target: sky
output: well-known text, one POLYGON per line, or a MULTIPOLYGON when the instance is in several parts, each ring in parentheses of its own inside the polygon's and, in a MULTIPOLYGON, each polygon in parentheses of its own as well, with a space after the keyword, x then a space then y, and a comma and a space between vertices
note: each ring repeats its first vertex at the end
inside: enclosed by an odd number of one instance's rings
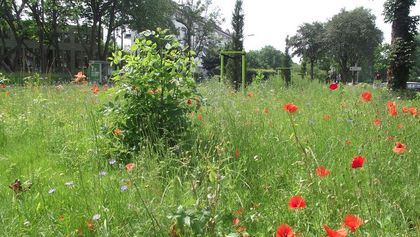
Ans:
MULTIPOLYGON (((329 20, 343 8, 350 10, 362 6, 371 10, 376 17, 376 25, 384 34, 384 41, 389 43, 391 38, 391 25, 384 23, 383 8, 384 0, 289 0, 244 0, 243 7, 245 15, 244 44, 246 50, 257 50, 267 45, 271 45, 284 52, 285 44, 285 39, 287 35, 291 36, 295 34, 298 27, 304 23, 310 23, 316 21, 325 22, 329 20)), ((225 21, 222 25, 222 29, 231 29, 231 18, 236 0, 213 0, 213 7, 220 9, 225 21)), ((411 10, 411 15, 420 15, 420 3, 417 3, 411 10)))

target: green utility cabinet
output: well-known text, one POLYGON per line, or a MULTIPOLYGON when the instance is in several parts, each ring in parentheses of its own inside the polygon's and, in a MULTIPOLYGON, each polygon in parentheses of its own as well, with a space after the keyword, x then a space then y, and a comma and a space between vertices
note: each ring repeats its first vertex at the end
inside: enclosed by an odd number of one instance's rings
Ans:
POLYGON ((88 81, 92 83, 105 84, 107 83, 109 78, 111 74, 110 68, 108 62, 104 61, 91 61, 89 62, 88 75, 88 81))

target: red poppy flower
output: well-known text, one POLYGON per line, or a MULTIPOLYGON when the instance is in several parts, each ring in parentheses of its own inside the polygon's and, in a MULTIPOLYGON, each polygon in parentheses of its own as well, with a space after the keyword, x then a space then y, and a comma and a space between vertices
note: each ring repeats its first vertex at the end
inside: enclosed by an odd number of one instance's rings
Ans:
POLYGON ((400 129, 404 128, 404 125, 400 123, 398 125, 397 123, 397 128, 400 129))
POLYGON ((86 76, 82 73, 84 72, 79 71, 75 76, 74 74, 74 82, 78 83, 82 83, 85 82, 86 76))
POLYGON ((406 149, 406 145, 399 142, 396 142, 395 147, 393 149, 394 152, 398 154, 402 154, 404 153, 406 149))
POLYGON ((121 136, 122 132, 122 130, 118 128, 116 128, 115 130, 114 128, 113 134, 116 136, 121 136))
POLYGON ((295 234, 293 230, 289 225, 285 224, 282 224, 278 226, 276 233, 276 237, 295 237, 295 234))
POLYGON ((347 145, 351 145, 352 143, 352 141, 350 140, 346 140, 345 143, 347 145))
POLYGON ((128 163, 125 167, 127 172, 131 172, 133 169, 134 171, 134 169, 136 165, 133 163, 128 163))
POLYGON ((5 89, 6 87, 6 85, 4 84, 0 84, 0 88, 5 89))
POLYGON ((396 104, 397 103, 393 102, 388 101, 386 107, 387 105, 388 113, 391 116, 396 116, 397 114, 396 104))
POLYGON ((294 113, 296 112, 298 108, 295 104, 291 103, 287 103, 287 104, 283 106, 283 109, 288 112, 290 113, 294 113))
POLYGON ((320 166, 316 168, 316 175, 320 177, 324 177, 329 176, 331 172, 328 170, 323 166, 320 166))
POLYGON ((334 90, 338 88, 338 84, 337 83, 333 83, 329 85, 329 89, 332 90, 334 90))
POLYGON ((289 208, 295 209, 298 208, 304 208, 306 207, 306 203, 304 199, 300 196, 296 196, 292 197, 289 201, 289 205, 288 203, 289 208))
POLYGON ((240 233, 241 232, 245 231, 246 229, 246 227, 244 226, 239 226, 236 228, 236 232, 240 233))
POLYGON ((199 121, 203 121, 203 115, 202 114, 198 114, 197 118, 199 121))
POLYGON ((386 141, 390 141, 394 140, 394 137, 392 136, 387 136, 385 140, 386 141))
POLYGON ((192 101, 193 100, 189 99, 185 102, 189 105, 192 105, 192 101))
POLYGON ((372 93, 368 91, 366 91, 361 94, 361 99, 366 102, 367 102, 371 101, 372 95, 372 93))
POLYGON ((323 226, 326 232, 328 237, 346 237, 347 233, 346 229, 342 228, 336 231, 331 229, 326 225, 323 226))
POLYGON ((324 115, 324 120, 328 120, 331 119, 331 115, 327 114, 324 115))
POLYGON ((364 224, 363 220, 357 216, 351 215, 346 215, 344 221, 344 225, 350 228, 351 232, 354 233, 359 226, 363 224, 364 224))
POLYGON ((232 221, 233 225, 237 225, 241 222, 240 221, 238 218, 234 218, 232 221))
POLYGON ((99 88, 97 84, 96 83, 92 85, 91 90, 93 93, 93 94, 97 94, 99 92, 99 88))
POLYGON ((251 92, 248 92, 247 95, 249 97, 253 97, 255 95, 251 92))
POLYGON ((373 125, 378 126, 382 125, 381 124, 381 120, 378 118, 377 118, 373 121, 373 125))
POLYGON ((352 163, 352 168, 354 169, 363 167, 363 165, 365 161, 366 158, 362 156, 356 156, 358 157, 354 157, 352 163))
POLYGON ((239 215, 241 215, 244 211, 245 209, 241 207, 242 208, 240 208, 234 212, 234 214, 239 215))
POLYGON ((403 113, 409 113, 409 108, 407 107, 403 107, 402 110, 403 113))
POLYGON ((235 158, 238 159, 240 155, 240 152, 238 148, 235 148, 235 158))
POLYGON ((413 117, 417 117, 418 116, 418 112, 417 108, 413 107, 412 107, 408 109, 410 110, 409 111, 413 117))
POLYGON ((95 223, 94 225, 93 221, 89 220, 86 222, 88 228, 90 231, 94 231, 95 229, 95 223))
POLYGON ((268 114, 269 113, 269 109, 268 108, 264 108, 263 112, 264 114, 268 114))

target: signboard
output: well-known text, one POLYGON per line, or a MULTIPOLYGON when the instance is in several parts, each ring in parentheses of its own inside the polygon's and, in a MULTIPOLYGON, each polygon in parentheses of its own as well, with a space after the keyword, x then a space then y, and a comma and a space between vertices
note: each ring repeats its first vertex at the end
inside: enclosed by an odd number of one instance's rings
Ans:
POLYGON ((363 68, 356 66, 352 66, 354 67, 350 67, 350 71, 361 71, 362 69, 363 68))

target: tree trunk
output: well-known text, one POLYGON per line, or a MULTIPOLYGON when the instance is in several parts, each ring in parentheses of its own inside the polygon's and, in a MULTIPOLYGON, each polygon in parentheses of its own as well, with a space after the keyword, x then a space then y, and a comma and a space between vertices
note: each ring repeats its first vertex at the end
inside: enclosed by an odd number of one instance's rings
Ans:
POLYGON ((104 47, 104 52, 103 50, 102 56, 103 60, 106 60, 108 56, 109 50, 109 44, 112 37, 112 33, 114 30, 115 13, 116 3, 114 0, 109 13, 110 14, 110 18, 109 22, 107 35, 106 40, 104 47))
POLYGON ((102 38, 102 20, 103 19, 99 18, 98 23, 97 35, 97 39, 95 40, 97 40, 96 45, 97 43, 97 52, 96 54, 98 59, 102 60, 101 53, 102 55, 102 44, 101 46, 102 38))
POLYGON ((315 64, 314 60, 310 60, 310 76, 311 80, 314 80, 314 62, 315 64))
MULTIPOLYGON (((53 47, 56 53, 59 67, 57 68, 60 70, 64 69, 61 67, 62 63, 60 55, 60 49, 58 41, 59 34, 58 23, 58 14, 59 14, 56 9, 58 8, 54 7, 54 9, 52 13, 52 23, 51 21, 52 27, 52 31, 50 34, 50 42, 52 42, 53 47)), ((57 4, 56 0, 53 0, 53 6, 57 6, 57 4)), ((68 59, 63 59, 66 60, 68 59)))
POLYGON ((390 70, 389 74, 392 75, 389 79, 388 77, 389 82, 388 86, 393 89, 406 89, 406 85, 409 78, 410 70, 410 66, 409 59, 405 58, 410 55, 408 52, 412 46, 410 46, 412 38, 410 32, 411 17, 409 16, 410 12, 410 2, 402 0, 397 0, 398 4, 394 11, 395 18, 392 24, 392 34, 391 43, 393 48, 396 49, 396 55, 391 61, 389 69, 390 70))
POLYGON ((93 60, 95 56, 94 53, 96 40, 97 30, 97 25, 99 16, 97 2, 94 0, 91 1, 91 6, 93 14, 93 24, 92 22, 90 37, 88 53, 88 60, 93 60))

